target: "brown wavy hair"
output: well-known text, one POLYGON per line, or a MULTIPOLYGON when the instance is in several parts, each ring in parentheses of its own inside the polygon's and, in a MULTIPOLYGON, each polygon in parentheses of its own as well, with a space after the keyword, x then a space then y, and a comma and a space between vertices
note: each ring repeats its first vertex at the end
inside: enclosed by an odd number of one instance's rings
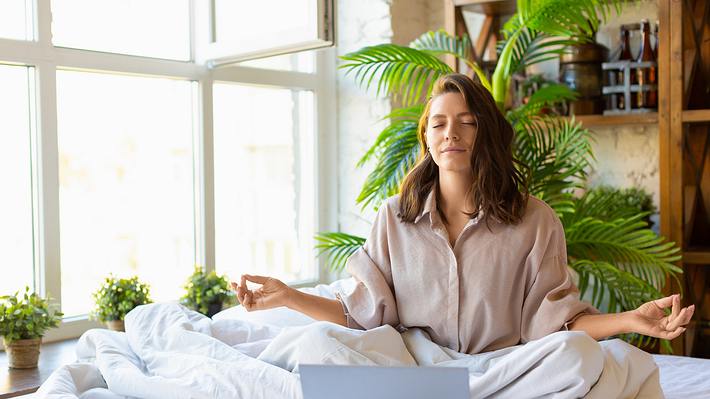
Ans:
MULTIPOLYGON (((462 93, 470 113, 475 116, 478 126, 470 161, 473 174, 473 181, 468 195, 472 200, 475 211, 468 214, 471 218, 477 217, 481 211, 487 224, 491 219, 506 224, 515 224, 521 221, 528 199, 528 178, 516 166, 528 171, 526 166, 514 158, 512 148, 515 135, 513 128, 498 108, 491 94, 480 82, 462 74, 448 74, 441 77, 434 83, 432 93, 426 104, 418 125, 418 137, 421 151, 417 162, 404 179, 401 186, 399 202, 399 216, 402 221, 412 223, 421 212, 427 197, 433 188, 438 186, 439 169, 427 148, 426 135, 429 115, 432 101, 438 96, 447 93, 462 93)), ((447 223, 444 213, 440 211, 442 219, 447 223)))

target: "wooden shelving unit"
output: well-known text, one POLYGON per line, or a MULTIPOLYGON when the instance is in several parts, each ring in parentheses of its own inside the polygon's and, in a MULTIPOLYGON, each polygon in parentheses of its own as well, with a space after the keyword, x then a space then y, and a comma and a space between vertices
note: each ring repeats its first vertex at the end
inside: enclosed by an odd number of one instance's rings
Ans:
MULTIPOLYGON (((678 286, 673 279, 669 279, 666 289, 668 293, 684 292, 684 305, 696 304, 695 320, 684 336, 673 341, 672 345, 675 354, 710 356, 708 353, 699 354, 694 352, 697 343, 710 339, 710 329, 692 328, 696 325, 710 325, 710 273, 710 232, 710 0, 657 0, 659 28, 658 71, 658 113, 607 116, 599 115, 575 116, 586 127, 598 127, 626 125, 657 125, 659 133, 660 210, 660 226, 661 234, 682 248, 683 259, 677 265, 683 269, 682 286, 678 286)), ((495 42, 496 26, 502 26, 504 16, 514 13, 516 1, 511 0, 447 0, 445 14, 447 32, 459 35, 466 31, 463 15, 464 10, 485 14, 488 24, 482 33, 485 37, 472 37, 474 54, 480 54, 495 42)), ((458 66, 450 63, 454 70, 459 70, 458 66)))

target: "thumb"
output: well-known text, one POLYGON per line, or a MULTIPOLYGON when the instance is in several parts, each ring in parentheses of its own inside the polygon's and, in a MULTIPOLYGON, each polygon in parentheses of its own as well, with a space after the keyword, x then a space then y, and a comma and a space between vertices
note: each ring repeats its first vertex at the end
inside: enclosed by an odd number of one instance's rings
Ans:
POLYGON ((255 275, 247 275, 249 274, 243 276, 249 281, 252 282, 259 284, 265 284, 269 278, 270 277, 255 275))

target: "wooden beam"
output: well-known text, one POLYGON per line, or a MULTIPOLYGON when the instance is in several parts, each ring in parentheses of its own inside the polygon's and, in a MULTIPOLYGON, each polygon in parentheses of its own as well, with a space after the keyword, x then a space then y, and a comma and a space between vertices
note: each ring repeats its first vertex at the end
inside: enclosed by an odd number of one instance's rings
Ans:
MULTIPOLYGON (((444 11, 444 24, 446 32, 452 35, 456 35, 456 6, 454 0, 445 0, 444 11)), ((453 55, 445 55, 445 63, 451 67, 453 71, 458 71, 456 59, 453 55)))
POLYGON ((704 109, 702 110, 684 110, 682 114, 682 118, 683 122, 710 122, 710 109, 704 109))

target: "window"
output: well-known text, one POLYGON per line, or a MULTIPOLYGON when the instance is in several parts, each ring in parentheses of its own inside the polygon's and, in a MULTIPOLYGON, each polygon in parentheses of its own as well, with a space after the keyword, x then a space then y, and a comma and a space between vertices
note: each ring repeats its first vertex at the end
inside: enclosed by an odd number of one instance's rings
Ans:
POLYGON ((190 60, 190 15, 189 0, 51 0, 53 44, 57 46, 169 59, 190 60))
POLYGON ((33 229, 31 147, 31 106, 30 85, 33 69, 26 67, 0 65, 0 107, 3 116, 0 120, 0 178, 3 188, 0 198, 0 218, 3 226, 0 230, 0 251, 3 255, 3 273, 0 282, 0 295, 6 295, 22 289, 26 284, 33 288, 33 229))
POLYGON ((122 277, 136 275, 150 284, 153 298, 156 302, 180 298, 183 283, 191 272, 195 262, 194 241, 192 83, 185 81, 66 71, 57 71, 57 82, 62 300, 63 312, 69 316, 87 314, 91 303, 91 294, 109 272, 122 277))
POLYGON ((33 26, 32 22, 33 14, 32 5, 33 1, 29 0, 4 0, 0 2, 0 38, 4 38, 20 40, 33 40, 33 26))
POLYGON ((315 216, 314 167, 314 101, 312 92, 218 83, 214 88, 215 192, 216 262, 218 271, 226 273, 236 279, 243 273, 270 275, 289 282, 317 279, 314 263, 313 241, 315 216))
POLYGON ((209 13, 213 1, 173 0, 0 0, 0 175, 4 189, 0 201, 0 246, 6 265, 0 284, 0 295, 12 293, 27 285, 56 300, 66 316, 61 326, 45 335, 45 342, 73 337, 97 325, 86 318, 93 305, 92 294, 109 272, 121 278, 136 275, 150 285, 154 301, 175 301, 183 294, 183 285, 196 264, 236 277, 242 272, 269 273, 291 283, 313 283, 321 280, 313 239, 315 232, 333 228, 334 215, 322 209, 335 209, 332 185, 334 167, 321 164, 325 150, 332 164, 333 140, 318 138, 335 127, 332 118, 333 84, 335 52, 330 49, 282 55, 211 68, 201 54, 205 36, 216 31, 209 13))
POLYGON ((205 53, 199 58, 207 60, 209 65, 213 67, 248 60, 332 46, 334 42, 334 29, 333 0, 286 0, 252 1, 211 0, 212 8, 210 14, 214 23, 211 34, 207 38, 205 53))

